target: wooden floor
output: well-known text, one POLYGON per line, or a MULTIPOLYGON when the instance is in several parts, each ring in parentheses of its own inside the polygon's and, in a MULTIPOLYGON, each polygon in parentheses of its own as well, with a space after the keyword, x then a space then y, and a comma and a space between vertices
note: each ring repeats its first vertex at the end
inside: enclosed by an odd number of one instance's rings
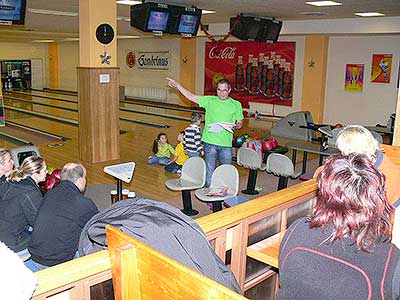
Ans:
MULTIPOLYGON (((156 116, 125 112, 120 111, 120 117, 133 119, 169 125, 169 128, 156 128, 124 121, 120 121, 120 129, 128 132, 120 136, 120 142, 121 156, 120 160, 105 163, 93 164, 84 163, 88 171, 88 184, 103 183, 114 183, 113 178, 103 172, 103 167, 107 165, 132 161, 136 162, 136 169, 131 183, 123 186, 147 197, 158 200, 164 200, 180 195, 176 192, 170 191, 163 185, 167 179, 176 177, 176 175, 164 172, 161 165, 147 165, 147 158, 151 153, 152 142, 158 133, 163 132, 167 134, 171 144, 176 144, 177 133, 189 125, 188 121, 177 120, 165 117, 156 116)), ((27 115, 6 110, 6 119, 70 138, 71 139, 62 143, 63 147, 52 147, 46 143, 37 145, 48 166, 60 168, 67 162, 79 160, 78 141, 78 127, 27 115)), ((70 119, 77 120, 77 112, 69 111, 58 108, 52 108, 30 103, 7 100, 7 94, 5 94, 5 104, 51 115, 70 119)), ((243 128, 237 134, 247 133, 265 137, 272 126, 272 122, 262 121, 256 121, 252 119, 245 119, 243 128)), ((77 108, 77 104, 42 98, 36 96, 19 94, 11 96, 28 100, 50 104, 62 107, 77 108)), ((131 104, 125 106, 139 110, 186 117, 190 117, 190 112, 177 111, 131 104)), ((31 94, 76 101, 78 97, 61 94, 35 92, 31 94)), ((16 147, 11 143, 0 139, 0 147, 16 147)), ((239 172, 246 178, 247 170, 239 168, 239 172)))

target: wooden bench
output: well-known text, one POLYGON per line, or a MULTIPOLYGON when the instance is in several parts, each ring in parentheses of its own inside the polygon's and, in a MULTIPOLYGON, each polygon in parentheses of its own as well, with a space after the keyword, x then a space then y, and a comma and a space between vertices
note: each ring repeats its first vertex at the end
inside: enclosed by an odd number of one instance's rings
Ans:
POLYGON ((111 261, 111 266, 114 289, 115 300, 144 299, 179 299, 183 300, 192 299, 206 299, 243 300, 247 299, 222 285, 187 267, 139 241, 122 232, 114 227, 107 225, 106 231, 111 261))
POLYGON ((285 232, 284 231, 276 234, 272 236, 257 243, 251 245, 247 247, 247 256, 279 269, 279 248, 285 232))

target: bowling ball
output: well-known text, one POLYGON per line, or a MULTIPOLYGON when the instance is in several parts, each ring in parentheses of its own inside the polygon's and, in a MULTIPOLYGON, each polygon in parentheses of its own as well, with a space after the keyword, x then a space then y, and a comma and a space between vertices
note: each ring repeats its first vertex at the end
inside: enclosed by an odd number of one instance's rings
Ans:
POLYGON ((274 142, 272 140, 268 140, 266 141, 262 141, 262 149, 263 151, 267 151, 272 150, 274 146, 274 142))
POLYGON ((225 79, 225 75, 222 73, 217 73, 213 76, 212 80, 213 88, 216 90, 218 82, 223 79, 225 79))
POLYGON ((335 124, 334 128, 340 128, 345 127, 340 123, 336 123, 338 124, 335 124))
POLYGON ((245 139, 245 142, 249 142, 255 139, 252 138, 254 137, 249 137, 245 139))
POLYGON ((250 135, 246 133, 242 135, 245 139, 249 138, 250 136, 250 135))
POLYGON ((43 190, 47 192, 48 191, 52 189, 53 189, 54 186, 60 182, 60 179, 52 175, 47 173, 45 181, 41 182, 39 185, 43 190))
POLYGON ((271 141, 273 145, 273 149, 277 147, 278 147, 278 141, 276 139, 272 139, 271 141))
POLYGON ((50 172, 52 173, 50 174, 54 176, 60 180, 61 180, 61 169, 56 169, 52 172, 50 172))
POLYGON ((236 138, 236 143, 235 141, 236 147, 241 147, 244 142, 245 142, 245 138, 242 136, 240 136, 236 138))

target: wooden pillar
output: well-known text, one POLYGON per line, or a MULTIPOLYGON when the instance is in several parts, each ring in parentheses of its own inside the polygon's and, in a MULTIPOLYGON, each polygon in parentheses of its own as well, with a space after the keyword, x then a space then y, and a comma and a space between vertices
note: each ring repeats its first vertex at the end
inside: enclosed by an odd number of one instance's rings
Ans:
POLYGON ((60 87, 59 74, 59 60, 58 43, 53 42, 48 44, 48 52, 49 72, 49 87, 52 89, 59 89, 60 87))
MULTIPOLYGON (((195 94, 196 86, 196 38, 181 38, 180 47, 180 75, 179 82, 186 88, 195 94)), ((180 94, 180 103, 183 105, 197 106, 197 105, 188 100, 180 94)))
POLYGON ((398 146, 400 146, 400 89, 398 89, 397 104, 396 111, 396 115, 394 131, 393 141, 393 145, 398 146))
POLYGON ((91 163, 95 163, 119 159, 119 80, 119 68, 117 68, 117 45, 116 38, 117 34, 116 11, 116 0, 79 0, 79 30, 80 66, 78 70, 79 146, 81 160, 91 163), (100 43, 96 38, 96 30, 99 25, 105 23, 111 25, 114 31, 114 38, 112 42, 106 45, 100 43), (111 57, 110 64, 104 63, 99 56, 105 53, 111 57))
POLYGON ((304 57, 303 78, 302 101, 302 111, 310 111, 313 117, 313 122, 318 123, 323 122, 323 118, 325 97, 326 80, 329 37, 324 35, 314 35, 305 37, 305 50, 304 57))

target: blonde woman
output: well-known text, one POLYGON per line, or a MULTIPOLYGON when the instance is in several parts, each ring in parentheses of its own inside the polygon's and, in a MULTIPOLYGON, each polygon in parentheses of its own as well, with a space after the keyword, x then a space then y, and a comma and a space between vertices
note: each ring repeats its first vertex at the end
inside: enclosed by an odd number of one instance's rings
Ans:
POLYGON ((11 157, 11 155, 8 149, 2 148, 0 148, 0 184, 4 183, 6 181, 8 173, 11 172, 14 166, 14 163, 11 157))
POLYGON ((46 163, 41 157, 27 157, 19 168, 9 173, 6 182, 0 186, 0 239, 10 248, 14 251, 24 260, 28 259, 30 255, 27 249, 28 244, 30 240, 32 226, 37 214, 43 198, 38 183, 44 180, 46 175, 46 163))

